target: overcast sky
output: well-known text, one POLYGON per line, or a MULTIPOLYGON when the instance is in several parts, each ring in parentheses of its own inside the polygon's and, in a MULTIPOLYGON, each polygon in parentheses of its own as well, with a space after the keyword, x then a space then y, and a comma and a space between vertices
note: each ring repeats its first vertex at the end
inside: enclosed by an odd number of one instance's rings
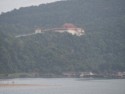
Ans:
POLYGON ((44 3, 48 3, 57 1, 61 1, 59 0, 0 0, 0 14, 1 12, 5 12, 15 9, 13 8, 17 8, 17 9, 21 7, 24 7, 34 5, 38 5, 44 3))

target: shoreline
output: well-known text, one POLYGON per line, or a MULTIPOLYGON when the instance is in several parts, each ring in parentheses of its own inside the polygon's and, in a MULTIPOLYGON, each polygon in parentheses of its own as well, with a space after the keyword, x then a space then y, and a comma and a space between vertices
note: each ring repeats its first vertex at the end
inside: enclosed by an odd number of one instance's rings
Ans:
POLYGON ((0 84, 0 87, 24 87, 24 86, 28 87, 31 86, 29 87, 33 86, 31 87, 37 86, 41 86, 45 87, 52 86, 62 86, 60 85, 52 85, 42 84, 44 85, 40 84, 0 84))

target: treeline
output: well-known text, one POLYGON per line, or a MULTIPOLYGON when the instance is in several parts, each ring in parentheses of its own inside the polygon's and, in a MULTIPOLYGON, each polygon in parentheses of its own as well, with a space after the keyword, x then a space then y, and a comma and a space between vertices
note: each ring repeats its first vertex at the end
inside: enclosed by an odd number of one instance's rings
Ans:
POLYGON ((102 72, 125 71, 125 37, 124 39, 125 33, 125 28, 124 26, 125 22, 124 17, 125 19, 125 9, 124 5, 125 1, 121 0, 117 1, 118 0, 99 0, 101 1, 96 0, 92 1, 93 0, 69 0, 67 1, 61 1, 53 3, 47 4, 43 4, 38 6, 34 6, 25 8, 21 8, 18 10, 13 10, 12 12, 4 13, 0 16, 0 73, 10 73, 29 72, 60 73, 70 71, 87 71, 102 72), (16 35, 34 32, 37 27, 48 28, 60 27, 62 25, 67 22, 72 23, 76 25, 85 29, 85 35, 80 37, 71 35, 67 33, 61 33, 63 34, 57 33, 47 32, 43 34, 39 34, 32 36, 16 38, 16 35))
POLYGON ((17 72, 42 72, 46 73, 50 72, 59 73, 69 71, 88 71, 101 72, 108 71, 106 72, 119 71, 125 71, 125 62, 124 64, 125 58, 124 43, 119 42, 118 40, 110 36, 105 36, 100 34, 88 33, 85 35, 81 37, 73 36, 67 33, 62 34, 56 33, 47 32, 45 33, 32 36, 24 37, 17 38, 10 40, 11 38, 7 39, 3 42, 1 52, 1 72, 12 72, 10 73, 17 72))

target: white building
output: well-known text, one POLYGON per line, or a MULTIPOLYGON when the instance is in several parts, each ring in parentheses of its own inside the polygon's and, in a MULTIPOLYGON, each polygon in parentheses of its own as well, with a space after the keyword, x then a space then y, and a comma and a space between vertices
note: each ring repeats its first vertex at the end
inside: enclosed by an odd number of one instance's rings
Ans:
POLYGON ((72 34, 72 35, 81 36, 85 34, 85 31, 81 28, 79 28, 71 23, 65 23, 61 28, 57 28, 56 27, 55 32, 63 33, 66 32, 72 34))
POLYGON ((69 33, 73 35, 80 36, 84 35, 84 33, 85 33, 83 29, 79 28, 74 28, 76 29, 72 28, 66 29, 60 29, 62 28, 55 30, 55 32, 64 33, 65 32, 69 33))
POLYGON ((38 27, 35 31, 36 35, 38 33, 41 33, 43 31, 39 28, 38 27))
POLYGON ((35 31, 36 35, 37 33, 41 33, 46 31, 50 31, 62 33, 66 32, 72 34, 72 35, 81 36, 85 34, 85 31, 81 28, 79 28, 74 25, 70 23, 68 23, 64 24, 61 28, 57 28, 47 29, 43 30, 39 28, 38 27, 35 31))

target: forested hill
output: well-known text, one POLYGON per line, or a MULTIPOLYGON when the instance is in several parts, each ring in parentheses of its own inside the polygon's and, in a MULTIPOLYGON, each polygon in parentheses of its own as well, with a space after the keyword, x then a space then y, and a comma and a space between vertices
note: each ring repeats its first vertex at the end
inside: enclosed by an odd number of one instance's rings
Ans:
POLYGON ((65 1, 60 1, 52 3, 46 4, 42 4, 38 6, 34 6, 23 8, 18 9, 20 10, 14 10, 10 12, 4 13, 0 16, 0 72, 3 73, 26 72, 34 72, 34 71, 47 73, 51 72, 56 73, 60 73, 70 71, 91 71, 100 72, 125 71, 125 37, 124 39, 125 33, 125 1, 123 0, 69 0, 65 1), (44 28, 53 28, 62 26, 65 23, 72 23, 79 27, 83 27, 85 31, 85 35, 80 37, 71 35, 67 33, 57 33, 47 32, 43 34, 39 34, 31 36, 25 37, 15 38, 16 35, 23 34, 32 33, 37 27, 44 28))
POLYGON ((69 23, 73 23, 81 27, 83 27, 89 31, 95 31, 105 29, 105 30, 109 29, 114 30, 118 30, 122 28, 124 28, 124 23, 125 15, 124 17, 125 11, 125 6, 124 8, 125 2, 124 0, 118 0, 120 1, 114 0, 73 0, 70 0, 66 1, 59 1, 54 3, 46 4, 42 4, 38 6, 33 6, 25 8, 21 8, 18 10, 16 10, 16 9, 12 11, 7 13, 3 13, 0 17, 0 25, 4 25, 5 29, 7 27, 9 28, 11 24, 11 29, 7 32, 13 32, 15 31, 12 29, 17 29, 15 32, 18 33, 26 32, 27 31, 31 32, 32 31, 28 29, 33 29, 40 26, 46 28, 61 26, 63 24, 68 22, 69 23))

